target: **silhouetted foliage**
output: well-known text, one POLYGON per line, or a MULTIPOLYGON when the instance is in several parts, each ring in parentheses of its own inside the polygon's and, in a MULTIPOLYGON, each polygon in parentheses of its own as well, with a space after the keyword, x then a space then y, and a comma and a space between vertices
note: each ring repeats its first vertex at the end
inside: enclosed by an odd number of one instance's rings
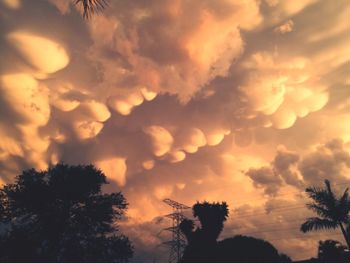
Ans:
POLYGON ((102 10, 108 5, 108 0, 74 0, 75 2, 75 4, 80 4, 83 8, 83 16, 84 18, 88 18, 92 16, 93 14, 102 10))
POLYGON ((226 203, 210 203, 206 202, 202 203, 198 203, 193 206, 193 215, 199 219, 201 226, 196 228, 193 220, 184 219, 180 225, 181 232, 186 236, 188 243, 180 263, 211 263, 215 262, 226 263, 230 263, 234 262, 241 263, 289 263, 292 261, 285 255, 279 255, 278 251, 269 243, 265 241, 251 237, 237 236, 223 240, 218 242, 217 239, 222 231, 224 224, 228 216, 228 207, 226 203))
POLYGON ((200 203, 198 201, 192 208, 194 217, 198 218, 202 226, 195 229, 193 221, 185 219, 180 225, 181 230, 187 238, 188 244, 186 248, 181 262, 214 262, 215 258, 217 255, 216 247, 217 243, 216 239, 217 239, 223 228, 223 224, 228 215, 228 207, 226 203, 215 203, 211 204, 207 202, 200 203))
POLYGON ((326 229, 335 229, 339 227, 340 228, 349 248, 350 246, 350 240, 347 233, 346 234, 345 225, 349 223, 350 219, 350 200, 348 192, 348 189, 345 190, 341 197, 338 198, 333 192, 329 181, 325 179, 325 188, 314 187, 310 187, 305 190, 308 195, 314 202, 307 204, 307 207, 316 213, 320 217, 316 217, 308 218, 301 226, 301 232, 308 232, 313 230, 326 229))
POLYGON ((343 263, 350 262, 350 258, 347 252, 346 251, 346 246, 342 245, 340 242, 333 240, 327 240, 323 241, 319 241, 318 254, 318 258, 320 263, 343 263))
POLYGON ((16 177, 15 183, 6 185, 0 190, 1 225, 3 230, 0 237, 0 244, 2 251, 0 258, 0 262, 30 262, 43 263, 53 262, 57 263, 84 262, 128 262, 133 253, 131 244, 126 236, 118 234, 116 222, 121 219, 128 205, 123 195, 119 192, 107 194, 101 191, 102 185, 107 183, 105 175, 93 166, 71 166, 59 164, 45 171, 28 170, 16 177))
POLYGON ((283 254, 281 256, 278 252, 269 242, 259 239, 251 237, 239 235, 232 238, 228 238, 218 242, 219 248, 219 260, 216 262, 225 262, 256 263, 290 263, 292 262, 289 257, 283 254))
POLYGON ((223 229, 223 225, 226 220, 228 216, 228 207, 225 202, 221 203, 213 203, 213 204, 206 202, 200 203, 196 202, 198 203, 193 206, 193 215, 199 219, 201 226, 200 231, 204 234, 204 238, 212 240, 216 240, 222 231, 223 229))
POLYGON ((281 253, 280 256, 280 263, 292 263, 292 261, 290 257, 285 254, 281 253))

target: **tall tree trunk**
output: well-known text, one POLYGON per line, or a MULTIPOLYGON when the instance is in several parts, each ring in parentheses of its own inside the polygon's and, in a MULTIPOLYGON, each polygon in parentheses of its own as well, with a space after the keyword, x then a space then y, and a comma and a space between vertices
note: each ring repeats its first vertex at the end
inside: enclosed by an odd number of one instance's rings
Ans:
POLYGON ((340 221, 339 225, 343 234, 345 240, 349 249, 350 249, 350 242, 349 237, 346 231, 345 230, 345 229, 342 223, 340 221))

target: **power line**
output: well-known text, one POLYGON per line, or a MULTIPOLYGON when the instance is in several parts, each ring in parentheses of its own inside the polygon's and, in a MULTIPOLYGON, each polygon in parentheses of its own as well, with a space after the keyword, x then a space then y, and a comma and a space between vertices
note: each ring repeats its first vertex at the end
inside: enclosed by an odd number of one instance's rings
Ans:
MULTIPOLYGON (((272 241, 288 239, 305 239, 317 237, 321 237, 322 235, 333 236, 342 236, 342 234, 340 233, 330 233, 320 232, 320 234, 310 235, 301 235, 289 237, 275 238, 270 239, 265 237, 267 240, 272 241)), ((282 229, 272 229, 260 231, 250 232, 242 233, 238 233, 238 235, 251 235, 267 233, 274 232, 281 232, 290 230, 294 230, 296 228, 286 228, 282 229)))
POLYGON ((262 233, 277 232, 287 231, 291 230, 295 230, 295 227, 291 228, 287 228, 275 229, 265 230, 252 232, 240 233, 238 234, 243 235, 249 235, 262 233))
MULTIPOLYGON (((276 232, 282 232, 291 230, 295 230, 299 229, 295 227, 290 227, 288 228, 279 228, 265 229, 257 231, 249 232, 237 233, 237 235, 251 235, 267 233, 276 232)), ((310 237, 310 235, 306 236, 301 236, 304 237, 310 237)), ((341 235, 343 234, 337 233, 336 235, 341 235)), ((324 230, 322 231, 327 231, 328 230, 324 230)), ((313 235, 316 236, 320 236, 318 235, 313 235)), ((327 234, 325 232, 322 233, 327 234)), ((333 235, 335 234, 329 234, 332 235, 333 235)), ((328 234, 326 235, 330 235, 328 234)))
MULTIPOLYGON (((305 194, 305 192, 303 191, 294 191, 290 192, 287 192, 280 194, 272 196, 274 197, 274 198, 282 196, 290 195, 295 194, 305 194)), ((262 200, 264 200, 268 198, 269 197, 260 197, 262 198, 257 198, 251 199, 239 200, 242 201, 237 204, 241 205, 247 204, 247 202, 262 200)))
POLYGON ((268 214, 282 211, 282 212, 290 210, 301 209, 299 208, 304 208, 306 209, 305 205, 299 205, 297 206, 289 206, 281 207, 280 209, 276 209, 269 211, 271 212, 265 211, 266 212, 257 213, 253 212, 244 214, 242 215, 238 215, 238 218, 245 218, 260 215, 266 215, 268 214))
POLYGON ((291 220, 286 220, 282 222, 273 222, 264 224, 260 224, 257 226, 256 225, 249 227, 250 226, 242 227, 238 227, 240 226, 236 227, 230 228, 231 230, 242 229, 248 229, 253 227, 259 227, 263 226, 274 225, 284 223, 297 222, 301 220, 305 220, 305 217, 300 217, 298 218, 294 218, 291 220))
MULTIPOLYGON (((321 237, 321 235, 312 235, 304 236, 300 235, 300 236, 287 237, 277 238, 270 239, 266 238, 270 241, 284 240, 297 239, 304 239, 316 237, 321 237)), ((341 236, 343 235, 339 233, 336 233, 332 234, 327 234, 327 236, 341 236)))
MULTIPOLYGON (((296 230, 296 228, 294 227, 291 227, 287 228, 279 228, 267 229, 253 232, 239 233, 241 235, 248 235, 264 233, 277 232, 282 232, 292 230, 296 230)), ((322 230, 318 230, 321 232, 322 234, 322 230)), ((326 231, 328 230, 323 230, 323 232, 326 231)))
MULTIPOLYGON (((256 211, 251 212, 237 211, 233 210, 234 214, 235 214, 241 217, 244 217, 252 215, 260 215, 267 214, 267 212, 257 213, 256 212, 256 211)), ((272 208, 271 212, 268 213, 271 213, 275 211, 278 211, 283 209, 284 211, 284 208, 288 208, 288 209, 285 210, 289 210, 290 207, 292 210, 292 207, 299 208, 306 208, 305 205, 306 204, 300 205, 299 206, 297 202, 297 205, 291 204, 293 205, 281 206, 280 206, 276 208, 272 208)), ((340 185, 349 184, 349 182, 341 182, 343 183, 333 184, 334 185, 340 185)), ((300 193, 305 194, 305 192, 292 192, 295 193, 300 193)), ((266 211, 266 208, 260 208, 261 210, 265 209, 266 211)), ((285 194, 287 194, 286 192, 285 194)))
MULTIPOLYGON (((274 196, 275 197, 284 196, 294 194, 306 194, 304 190, 299 190, 297 191, 292 191, 279 194, 274 196)), ((239 200, 241 201, 237 204, 245 205, 243 204, 247 204, 247 202, 260 200, 264 200, 268 198, 269 197, 260 197, 262 198, 247 199, 239 200)), ((349 181, 345 182, 344 180, 343 182, 337 183, 332 184, 332 186, 336 186, 348 184, 349 186, 350 182, 349 181)), ((315 187, 319 187, 321 186, 317 186, 315 187)))

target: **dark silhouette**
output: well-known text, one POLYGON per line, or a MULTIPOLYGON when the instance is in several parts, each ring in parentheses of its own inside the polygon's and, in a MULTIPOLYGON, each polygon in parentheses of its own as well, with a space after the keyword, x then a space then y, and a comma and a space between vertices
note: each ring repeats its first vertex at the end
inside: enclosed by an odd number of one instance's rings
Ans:
POLYGON ((0 262, 9 263, 25 262, 48 263, 112 262, 128 262, 134 252, 127 237, 119 234, 116 222, 121 219, 128 205, 123 195, 119 192, 108 194, 101 192, 102 185, 107 183, 105 175, 93 166, 71 166, 59 164, 45 171, 28 170, 16 177, 15 183, 6 185, 0 190, 0 209, 1 213, 0 244, 1 251, 0 256, 0 262))
POLYGON ((188 244, 184 252, 183 259, 179 262, 193 262, 191 263, 200 262, 214 262, 217 255, 217 239, 223 228, 223 224, 228 215, 228 207, 226 203, 215 203, 211 204, 207 202, 199 203, 197 202, 193 207, 193 215, 199 219, 201 226, 194 230, 194 222, 186 219, 180 224, 180 228, 186 237, 188 244))
POLYGON ((180 263, 211 263, 215 262, 222 263, 231 263, 235 262, 240 263, 289 263, 292 261, 285 255, 280 255, 276 249, 269 243, 265 241, 251 237, 241 236, 237 236, 219 241, 217 239, 222 231, 224 222, 228 216, 228 207, 226 203, 211 203, 206 202, 202 203, 198 203, 193 206, 193 215, 199 219, 201 226, 196 228, 192 220, 185 219, 180 225, 181 230, 187 239, 188 243, 180 263))
POLYGON ((238 235, 232 238, 228 238, 218 242, 219 248, 219 262, 224 262, 231 263, 235 262, 246 263, 290 263, 292 262, 289 257, 283 254, 279 254, 276 248, 268 242, 263 240, 252 237, 238 235))
POLYGON ((87 19, 91 17, 94 14, 101 11, 102 10, 108 5, 108 0, 74 0, 75 4, 81 4, 83 8, 83 17, 87 19))
POLYGON ((319 263, 343 263, 350 262, 349 258, 346 251, 346 246, 342 245, 340 242, 333 240, 326 240, 324 241, 319 241, 318 254, 318 259, 319 263))
POLYGON ((326 229, 333 229, 340 228, 349 248, 350 248, 350 240, 348 235, 345 229, 345 225, 349 223, 350 219, 350 201, 348 191, 348 187, 344 192, 341 197, 338 198, 331 188, 330 182, 327 180, 325 180, 325 188, 313 187, 306 188, 306 192, 311 199, 313 199, 312 203, 307 204, 307 207, 315 212, 320 217, 316 217, 308 218, 301 226, 301 231, 305 233, 313 230, 326 229))

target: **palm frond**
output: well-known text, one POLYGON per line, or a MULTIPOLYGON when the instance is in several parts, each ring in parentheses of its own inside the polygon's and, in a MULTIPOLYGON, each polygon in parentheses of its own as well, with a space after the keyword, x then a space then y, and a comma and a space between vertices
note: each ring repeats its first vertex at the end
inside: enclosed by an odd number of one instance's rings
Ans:
POLYGON ((327 219, 323 219, 316 217, 311 217, 313 218, 308 218, 301 226, 300 230, 305 233, 313 230, 330 229, 334 229, 338 227, 338 224, 335 222, 327 219))
POLYGON ((319 205, 315 203, 309 203, 305 206, 311 210, 317 213, 317 215, 318 215, 325 218, 332 219, 333 219, 333 215, 332 211, 331 211, 326 207, 322 205, 319 205))
POLYGON ((337 199, 331 188, 330 182, 326 179, 325 182, 326 187, 324 188, 314 187, 310 187, 306 189, 306 192, 310 198, 314 200, 316 204, 323 206, 328 209, 333 210, 335 210, 336 204, 337 199))
POLYGON ((75 4, 81 4, 83 8, 83 17, 87 19, 91 17, 93 14, 102 11, 107 5, 108 7, 108 0, 75 0, 75 4))
POLYGON ((324 182, 326 186, 327 191, 330 199, 334 200, 332 201, 336 200, 336 197, 332 190, 331 186, 330 181, 326 179, 324 182))
POLYGON ((349 188, 346 188, 346 189, 340 199, 339 198, 339 203, 342 204, 348 204, 350 203, 349 194, 349 188))

